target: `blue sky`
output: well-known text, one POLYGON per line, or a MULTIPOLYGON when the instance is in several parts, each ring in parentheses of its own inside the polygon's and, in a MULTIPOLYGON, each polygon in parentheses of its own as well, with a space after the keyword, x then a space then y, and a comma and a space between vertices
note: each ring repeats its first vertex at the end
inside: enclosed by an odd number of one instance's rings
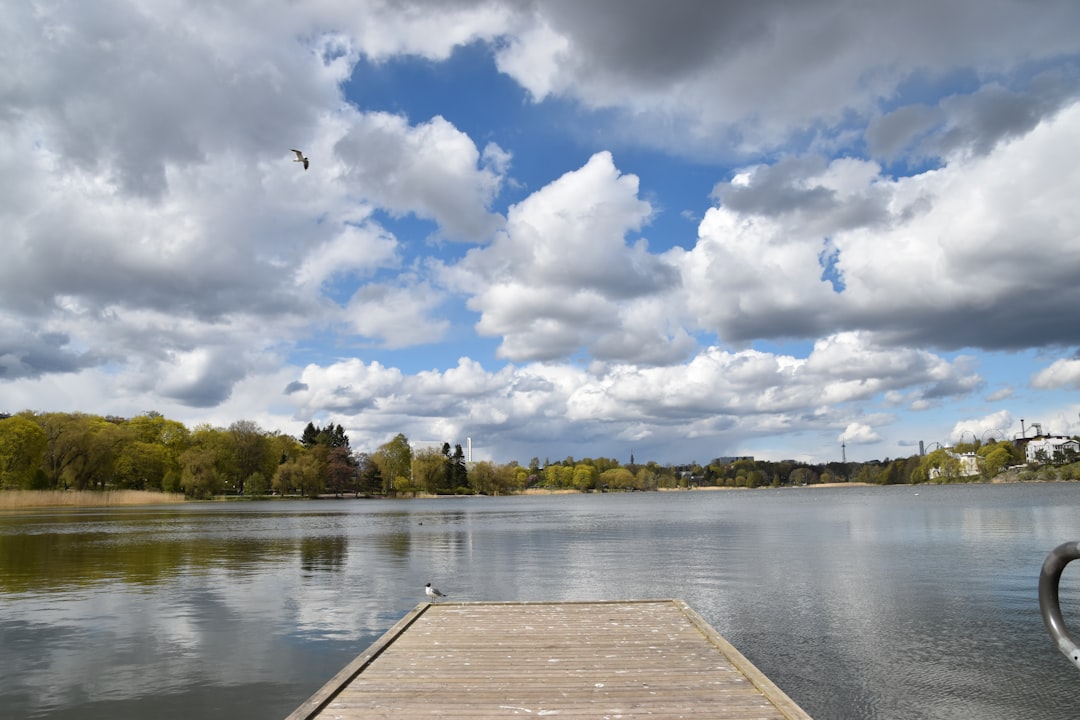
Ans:
POLYGON ((0 124, 8 141, 0 151, 5 262, 0 264, 0 411, 76 411, 127 416, 153 410, 191 425, 247 420, 295 435, 310 421, 342 423, 357 450, 372 450, 401 431, 416 443, 473 443, 475 459, 516 460, 599 456, 678 463, 735 455, 826 461, 900 457, 966 437, 1013 437, 1034 421, 1053 434, 1080 434, 1080 169, 1080 8, 1072 1, 1025 2, 709 3, 421 0, 159 6, 112 0, 87 9, 59 1, 0 9, 0 124), (304 149, 311 169, 295 164, 290 148, 304 149))

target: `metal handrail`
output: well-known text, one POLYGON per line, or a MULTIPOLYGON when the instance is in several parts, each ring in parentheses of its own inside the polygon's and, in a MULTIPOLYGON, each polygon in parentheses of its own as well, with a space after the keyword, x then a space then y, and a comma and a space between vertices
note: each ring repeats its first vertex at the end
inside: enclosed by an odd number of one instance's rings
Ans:
POLYGON ((1039 582, 1039 595, 1040 611, 1048 632, 1058 649, 1080 669, 1080 649, 1067 630, 1061 611, 1058 594, 1060 579, 1066 565, 1073 560, 1080 558, 1080 542, 1068 542, 1060 545, 1050 552, 1043 565, 1039 582))

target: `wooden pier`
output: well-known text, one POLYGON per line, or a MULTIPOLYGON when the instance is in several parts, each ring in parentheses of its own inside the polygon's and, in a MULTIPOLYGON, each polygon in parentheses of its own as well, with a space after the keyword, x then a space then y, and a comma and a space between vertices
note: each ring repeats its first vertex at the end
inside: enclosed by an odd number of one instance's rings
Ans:
POLYGON ((794 702, 680 599, 606 602, 421 603, 296 710, 286 720, 354 720, 374 718, 488 718, 511 717, 631 718, 710 718, 736 720, 812 720, 794 702))

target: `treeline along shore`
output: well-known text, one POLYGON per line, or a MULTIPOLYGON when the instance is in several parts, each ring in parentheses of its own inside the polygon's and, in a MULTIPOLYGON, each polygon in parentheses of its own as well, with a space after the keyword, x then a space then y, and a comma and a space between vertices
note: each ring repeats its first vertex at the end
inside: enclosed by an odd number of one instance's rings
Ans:
POLYGON ((749 458, 717 458, 705 464, 662 465, 653 461, 624 463, 612 458, 531 459, 528 463, 466 462, 460 443, 415 449, 403 433, 372 449, 354 449, 341 425, 308 423, 300 438, 264 428, 243 419, 224 428, 201 425, 191 429, 152 411, 129 419, 78 413, 41 413, 26 411, 0 417, 0 506, 129 504, 229 497, 407 497, 462 494, 498 495, 542 491, 608 492, 708 488, 743 488, 858 484, 867 485, 1080 479, 1079 458, 1062 456, 1025 464, 1022 448, 1009 440, 976 441, 905 458, 816 464, 793 460, 771 461, 749 458))

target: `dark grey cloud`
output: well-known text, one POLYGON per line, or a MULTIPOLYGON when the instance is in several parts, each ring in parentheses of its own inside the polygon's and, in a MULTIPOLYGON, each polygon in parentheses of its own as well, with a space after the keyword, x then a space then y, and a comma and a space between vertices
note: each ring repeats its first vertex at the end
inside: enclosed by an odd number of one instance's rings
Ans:
POLYGON ((173 399, 185 406, 197 408, 209 408, 219 405, 231 396, 234 385, 252 370, 249 358, 225 348, 218 348, 205 352, 205 361, 179 362, 169 367, 159 366, 162 375, 158 386, 162 396, 173 399))
POLYGON ((657 86, 696 72, 716 62, 718 58, 737 55, 744 47, 770 40, 776 21, 785 13, 790 16, 812 11, 817 3, 792 0, 764 0, 752 3, 706 2, 691 0, 658 3, 653 0, 620 0, 616 2, 578 2, 574 0, 536 3, 556 30, 572 38, 582 55, 580 72, 598 71, 629 78, 648 86, 657 86))
MULTIPOLYGON (((1080 85, 1075 69, 1080 57, 1074 28, 1080 26, 1080 6, 1070 0, 1045 0, 1035 8, 1023 0, 942 3, 931 0, 850 2, 846 0, 658 3, 647 0, 581 2, 554 0, 521 3, 523 25, 531 13, 568 43, 554 54, 545 39, 504 57, 503 69, 538 96, 559 95, 598 110, 591 132, 623 143, 653 145, 700 158, 727 160, 766 156, 778 150, 796 150, 814 142, 854 152, 864 152, 862 129, 888 109, 868 140, 877 156, 887 159, 931 128, 904 107, 922 105, 936 114, 937 101, 957 78, 1006 87, 1019 93, 1045 91, 1031 84, 1034 73, 1053 65, 1067 66, 1058 78, 1060 92, 1075 93, 1080 85)), ((1020 127, 1024 118, 1008 116, 1017 110, 999 107, 995 112, 1005 127, 1020 127)), ((988 126, 979 131, 991 143, 994 132, 1009 132, 988 126)), ((1027 111, 1045 116, 1049 108, 1031 104, 1027 111)), ((979 143, 973 138, 952 138, 951 142, 979 143)))
POLYGON ((772 339, 811 339, 844 328, 837 318, 810 303, 795 306, 773 307, 767 315, 737 314, 725 319, 719 329, 725 341, 733 344, 737 347, 765 338, 772 339))
POLYGON ((337 91, 333 83, 314 84, 306 66, 316 61, 300 43, 273 43, 268 35, 260 40, 258 28, 237 18, 231 30, 245 36, 244 43, 263 47, 259 63, 252 63, 242 52, 235 54, 215 43, 216 36, 195 31, 200 23, 229 22, 212 9, 205 17, 195 5, 183 8, 178 16, 133 12, 121 2, 105 2, 92 7, 79 4, 65 5, 62 12, 42 12, 23 17, 19 33, 6 35, 10 54, 23 61, 17 65, 20 83, 4 97, 5 112, 35 119, 42 131, 42 142, 59 152, 68 162, 91 172, 104 171, 125 194, 158 199, 167 188, 167 167, 204 163, 225 152, 236 151, 268 157, 286 144, 299 128, 312 124, 319 107, 333 101, 337 91), (44 50, 49 62, 39 62, 44 50))
POLYGON ((626 362, 630 361, 643 366, 656 365, 668 365, 684 361, 697 347, 696 342, 688 335, 683 333, 673 337, 657 328, 651 341, 640 332, 611 332, 601 333, 589 346, 590 354, 600 360, 610 360, 618 362, 626 362))
POLYGON ((1024 135, 1040 123, 1080 97, 1080 60, 1056 70, 1042 72, 1030 77, 1024 74, 1009 87, 994 79, 970 93, 948 95, 934 108, 920 103, 900 107, 870 122, 864 134, 871 156, 891 161, 906 155, 915 162, 941 158, 959 151, 984 156, 1001 142, 1024 135))
POLYGON ((978 374, 960 372, 930 386, 925 389, 922 394, 922 398, 933 400, 958 397, 966 397, 985 388, 986 383, 978 374))
MULTIPOLYGON (((1046 289, 1034 287, 1001 293, 990 303, 958 299, 934 308, 907 309, 904 313, 889 313, 880 307, 872 314, 855 313, 850 321, 874 331, 882 343, 906 347, 914 346, 933 347, 948 351, 955 351, 973 348, 991 351, 1022 351, 1033 347, 1068 348, 1080 344, 1080 334, 1074 321, 1072 308, 1080 307, 1080 288, 1052 282, 1046 289)), ((1073 264, 1071 271, 1080 274, 1080 268, 1073 264)))
POLYGON ((361 389, 355 389, 351 386, 339 386, 334 388, 329 397, 323 404, 322 409, 339 413, 354 415, 373 408, 375 404, 375 398, 361 389))
POLYGON ((233 385, 233 379, 211 375, 207 375, 191 382, 184 383, 162 392, 163 396, 176 401, 182 405, 195 408, 212 408, 227 400, 231 394, 233 385))
POLYGON ((284 394, 289 395, 298 392, 308 390, 308 385, 300 381, 292 381, 284 388, 284 394))
POLYGON ((1044 82, 1032 89, 1020 91, 989 83, 970 95, 954 96, 944 99, 940 105, 945 118, 945 127, 939 135, 929 137, 922 144, 922 151, 942 156, 961 149, 983 156, 993 149, 999 142, 1020 136, 1032 130, 1043 118, 1053 114, 1080 94, 1080 89, 1073 83, 1062 82, 1063 78, 1044 76, 1044 82))
POLYGON ((882 223, 889 218, 888 197, 881 193, 865 192, 842 196, 835 190, 821 184, 820 176, 828 169, 828 159, 815 155, 785 158, 772 165, 759 166, 752 171, 746 181, 718 183, 713 189, 712 196, 725 208, 741 214, 771 217, 794 215, 813 218, 813 226, 827 227, 832 232, 882 223))
MULTIPOLYGON (((292 285, 293 269, 252 258, 244 244, 213 241, 212 246, 195 247, 171 261, 152 249, 143 248, 135 255, 125 245, 138 243, 138 239, 123 235, 103 236, 93 231, 80 231, 76 217, 54 217, 37 226, 32 219, 24 228, 30 239, 24 252, 9 254, 7 267, 0 271, 4 286, 0 291, 0 304, 31 316, 55 312, 57 296, 75 297, 94 314, 122 308, 149 310, 213 321, 231 313, 288 314, 303 309, 292 285), (72 263, 63 258, 78 258, 72 263)), ((173 228, 165 226, 156 229, 162 236, 152 240, 167 248, 173 228)))
POLYGON ((834 191, 820 186, 807 187, 801 182, 809 177, 820 174, 826 167, 827 161, 818 155, 783 159, 773 165, 759 167, 754 170, 748 184, 719 183, 714 189, 712 195, 719 203, 734 211, 747 214, 771 216, 793 212, 821 213, 832 210, 838 202, 834 191))
POLYGON ((586 286, 613 301, 622 301, 654 295, 679 287, 681 281, 678 271, 662 259, 647 255, 641 255, 617 268, 621 273, 614 272, 616 266, 587 266, 568 263, 564 271, 565 289, 569 290, 586 286))
POLYGON ((865 133, 870 156, 891 160, 913 146, 934 127, 942 122, 943 115, 940 111, 921 104, 903 106, 870 122, 865 133))
POLYGON ((44 331, 39 333, 23 330, 7 329, 0 338, 0 383, 18 379, 31 379, 50 374, 75 372, 101 364, 103 358, 92 352, 78 352, 71 347, 72 338, 66 333, 44 331))

